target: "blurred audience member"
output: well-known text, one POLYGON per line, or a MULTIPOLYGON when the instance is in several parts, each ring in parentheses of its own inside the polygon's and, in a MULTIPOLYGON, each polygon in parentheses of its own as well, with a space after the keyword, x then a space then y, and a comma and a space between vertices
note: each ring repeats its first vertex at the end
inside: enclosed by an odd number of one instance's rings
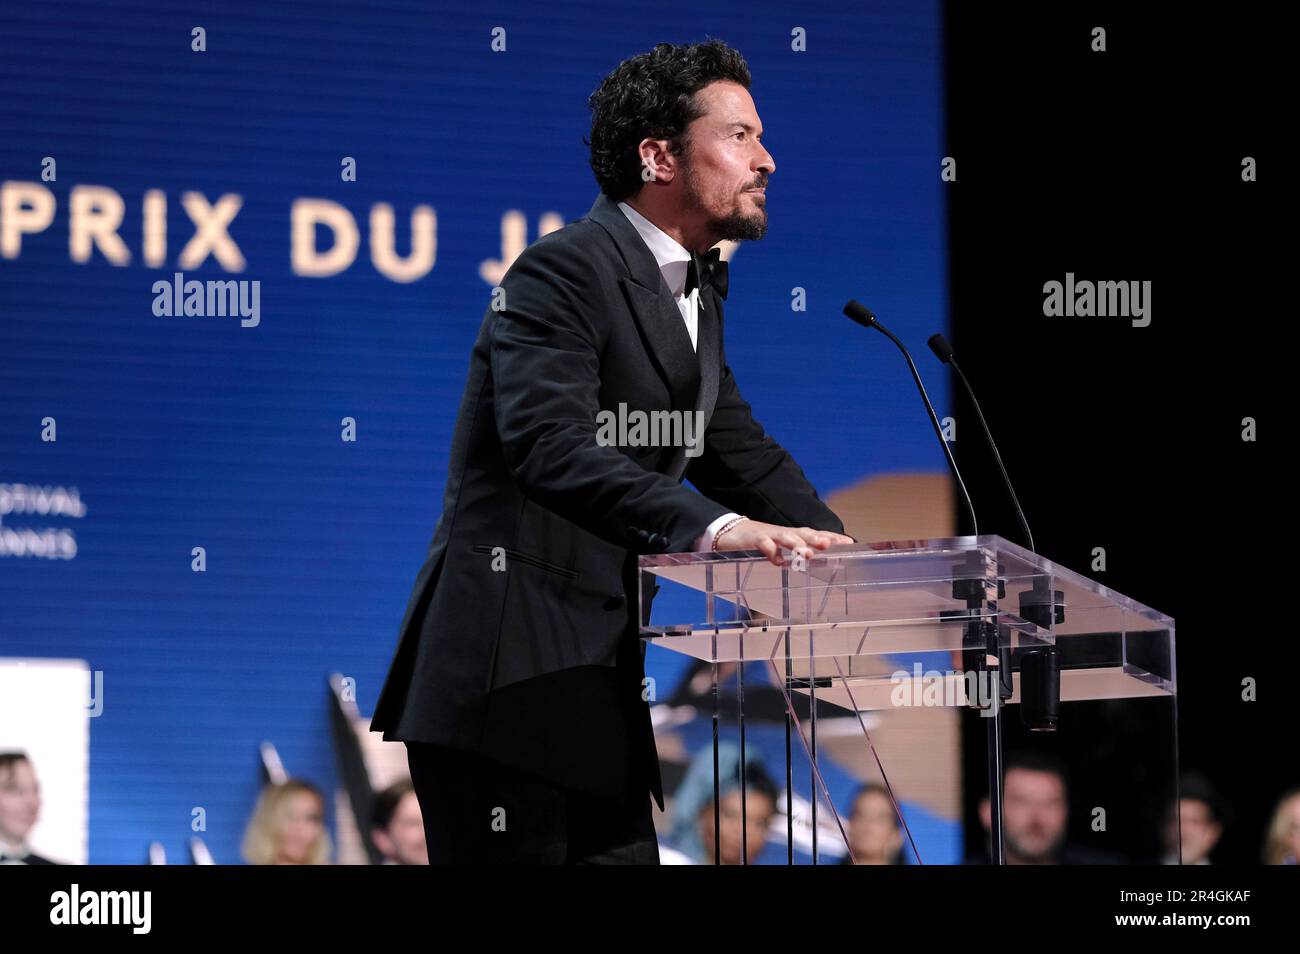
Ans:
POLYGON ((52 865, 58 863, 30 851, 26 839, 39 817, 41 802, 40 787, 30 760, 23 751, 0 752, 0 864, 52 865))
POLYGON ((383 864, 427 865, 429 861, 420 806, 411 780, 403 779, 376 794, 372 813, 371 838, 384 858, 383 864))
MULTIPOLYGON (((1123 863, 1120 858, 1066 843, 1068 815, 1068 785, 1064 767, 1056 758, 1040 753, 1018 753, 1008 756, 1004 763, 1003 790, 1003 835, 1006 864, 1075 865, 1123 863)), ((986 796, 979 804, 979 816, 986 833, 991 829, 990 801, 986 796)), ((967 864, 988 864, 993 856, 986 850, 985 856, 969 858, 967 864)))
POLYGON ((1180 863, 1179 848, 1181 843, 1181 865, 1203 865, 1211 863, 1210 856, 1222 837, 1226 822, 1226 807, 1220 795, 1205 777, 1194 772, 1182 776, 1179 787, 1179 797, 1176 807, 1170 803, 1166 812, 1163 837, 1165 851, 1161 860, 1163 864, 1176 865, 1180 863))
POLYGON ((904 863, 902 850, 904 838, 890 793, 880 784, 869 782, 860 788, 854 798, 850 812, 847 831, 850 850, 840 864, 879 865, 895 865, 904 863))
POLYGON ((1272 816, 1268 827, 1263 859, 1265 864, 1274 865, 1296 865, 1300 859, 1300 788, 1295 788, 1283 794, 1272 816))
POLYGON ((291 779, 281 784, 267 786, 260 794, 243 838, 242 855, 248 864, 263 865, 281 864, 296 865, 317 865, 330 864, 332 844, 324 823, 326 803, 323 794, 315 785, 300 779, 291 779))
MULTIPOLYGON (((745 772, 745 810, 742 816, 739 745, 723 741, 719 746, 719 826, 717 830, 721 864, 737 865, 742 863, 742 826, 749 863, 755 863, 766 842, 769 828, 778 808, 778 790, 753 750, 747 749, 745 772)), ((715 830, 713 787, 713 753, 711 747, 696 756, 673 800, 673 840, 675 848, 691 863, 715 864, 715 830)), ((681 857, 670 857, 669 863, 680 863, 681 857)), ((661 848, 661 862, 665 853, 661 848)))

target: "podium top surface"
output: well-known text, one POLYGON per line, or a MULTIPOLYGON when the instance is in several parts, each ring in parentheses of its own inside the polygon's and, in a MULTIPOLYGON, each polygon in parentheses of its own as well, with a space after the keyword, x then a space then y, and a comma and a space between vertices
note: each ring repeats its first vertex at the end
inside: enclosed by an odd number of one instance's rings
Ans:
POLYGON ((800 565, 774 566, 758 551, 696 552, 645 555, 639 558, 639 569, 656 577, 733 602, 739 601, 770 619, 796 623, 865 620, 942 618, 969 605, 960 595, 976 586, 989 601, 1003 604, 998 616, 1034 620, 1035 614, 1024 609, 1045 602, 1064 606, 1066 625, 1056 627, 1057 635, 1068 635, 1078 623, 1094 633, 1102 629, 1128 630, 1137 622, 1140 629, 1173 628, 1174 619, 1073 570, 996 535, 958 537, 862 543, 830 547, 800 565))

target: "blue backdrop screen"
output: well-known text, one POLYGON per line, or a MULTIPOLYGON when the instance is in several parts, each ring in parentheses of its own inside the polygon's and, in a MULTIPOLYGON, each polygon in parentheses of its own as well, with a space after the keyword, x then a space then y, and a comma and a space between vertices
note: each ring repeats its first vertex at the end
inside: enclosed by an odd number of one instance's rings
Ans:
MULTIPOLYGON (((587 96, 619 61, 660 43, 722 38, 747 56, 766 145, 774 156, 768 237, 736 251, 727 308, 728 358, 759 419, 795 456, 824 495, 881 471, 941 471, 943 462, 898 354, 838 316, 846 299, 859 296, 914 345, 945 324, 940 28, 938 2, 829 5, 664 3, 628 10, 600 3, 500 4, 476 12, 438 3, 6 4, 0 16, 0 597, 0 655, 80 658, 104 674, 104 711, 91 725, 90 861, 139 863, 151 839, 183 856, 194 806, 206 808, 208 844, 219 862, 233 862, 257 787, 256 746, 273 741, 291 772, 334 786, 325 679, 335 670, 355 678, 361 711, 371 711, 392 654, 403 609, 438 516, 452 426, 473 338, 500 272, 542 230, 584 216, 598 192, 586 160, 587 96), (177 272, 186 280, 249 281, 244 313, 219 318, 166 314, 177 272), (807 310, 791 310, 794 288, 805 290, 807 310)), ((659 655, 662 680, 677 671, 659 655)))

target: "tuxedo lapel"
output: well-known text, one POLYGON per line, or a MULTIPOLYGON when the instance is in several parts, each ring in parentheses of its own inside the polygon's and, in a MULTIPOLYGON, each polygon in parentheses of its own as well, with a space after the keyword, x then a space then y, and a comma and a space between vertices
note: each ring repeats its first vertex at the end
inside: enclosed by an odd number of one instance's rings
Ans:
POLYGON ((701 384, 700 359, 692 345, 679 308, 659 269, 657 262, 638 232, 617 204, 601 193, 587 216, 604 227, 613 239, 631 274, 619 281, 657 371, 667 386, 672 398, 672 409, 684 412, 696 409, 701 384))
MULTIPOLYGON (((681 313, 653 255, 625 214, 602 193, 593 205, 588 217, 602 225, 612 237, 631 274, 619 281, 657 370, 671 392, 673 411, 700 411, 702 425, 696 438, 701 440, 714 410, 719 389, 721 362, 721 298, 712 288, 700 291, 698 313, 697 344, 693 347, 681 313)), ((684 447, 675 456, 669 469, 669 474, 680 480, 689 462, 684 447)))

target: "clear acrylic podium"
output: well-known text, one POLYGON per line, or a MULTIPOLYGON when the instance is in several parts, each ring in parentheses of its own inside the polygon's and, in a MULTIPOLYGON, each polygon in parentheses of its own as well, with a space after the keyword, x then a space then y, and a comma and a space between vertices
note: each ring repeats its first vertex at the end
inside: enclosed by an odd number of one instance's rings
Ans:
MULTIPOLYGON (((962 809, 964 788, 989 796, 982 827, 985 859, 996 864, 1012 856, 1024 858, 1051 842, 1059 859, 1086 858, 1101 863, 1177 860, 1177 722, 1173 619, 996 535, 839 546, 778 568, 757 552, 659 554, 640 557, 642 639, 688 657, 710 688, 697 701, 701 719, 712 721, 713 795, 712 862, 721 856, 721 792, 729 769, 719 770, 719 739, 731 740, 738 755, 740 862, 749 863, 755 847, 747 804, 747 735, 761 718, 774 733, 784 721, 785 765, 768 758, 768 777, 783 787, 783 801, 756 843, 769 851, 780 840, 791 864, 799 842, 812 863, 857 863, 870 838, 855 834, 850 807, 829 776, 871 781, 888 799, 910 863, 962 860, 972 853, 953 840, 975 824, 962 809), (1004 803, 1004 759, 1050 742, 1050 755, 1067 768, 1064 809, 1049 785, 1012 792, 1013 804, 1004 803), (1064 838, 1052 839, 1062 810, 1066 817, 1064 838), (801 812, 794 806, 800 786, 806 791, 801 812), (758 706, 762 693, 779 705, 758 706)), ((1016 777, 1031 783, 1052 781, 1032 774, 1016 777)))

